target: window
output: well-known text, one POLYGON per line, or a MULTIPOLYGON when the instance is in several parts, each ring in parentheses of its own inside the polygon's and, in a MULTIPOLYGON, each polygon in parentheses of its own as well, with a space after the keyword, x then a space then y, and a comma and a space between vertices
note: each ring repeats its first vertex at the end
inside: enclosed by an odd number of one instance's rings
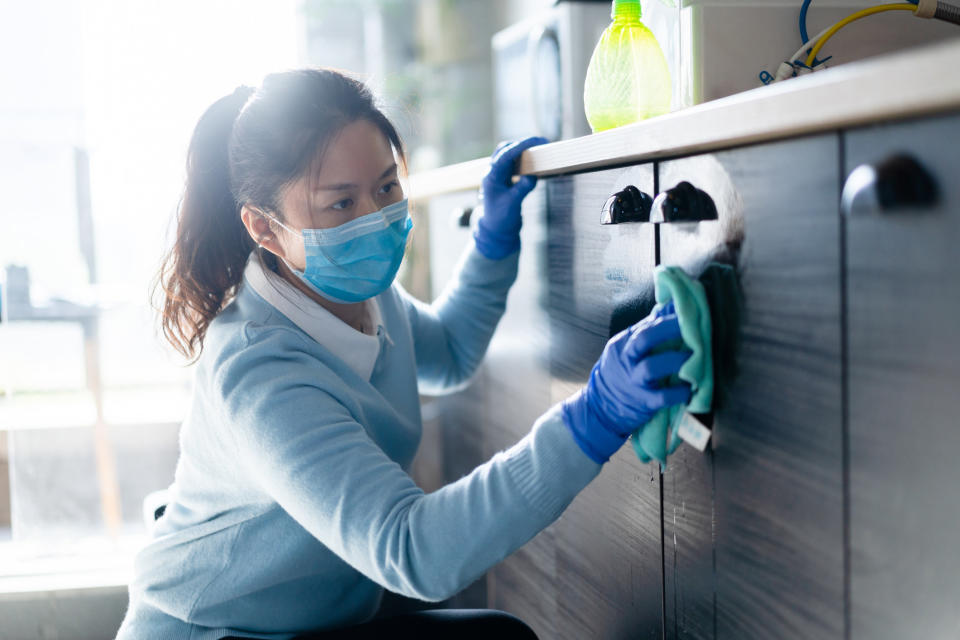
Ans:
MULTIPOLYGON (((192 372, 159 337, 148 289, 174 230, 172 222, 182 185, 187 146, 198 117, 212 102, 242 84, 257 85, 265 73, 308 64, 350 69, 367 81, 404 137, 414 171, 485 156, 492 150, 490 35, 518 17, 507 0, 487 4, 468 0, 389 0, 171 1, 161 3, 113 0, 91 3, 55 0, 45 3, 7 3, 0 8, 0 82, 18 90, 0 92, 0 225, 0 525, 0 591, 10 589, 13 580, 74 572, 122 585, 128 575, 132 554, 145 540, 143 501, 147 494, 170 485, 179 453, 177 435, 189 403, 192 372)), ((408 291, 428 297, 427 225, 414 207, 413 245, 400 276, 408 291)))
POLYGON ((68 573, 96 575, 105 583, 124 584, 133 552, 144 540, 143 498, 171 483, 178 453, 177 433, 189 403, 191 372, 158 337, 148 289, 160 260, 181 189, 187 144, 197 118, 209 104, 241 83, 258 84, 264 72, 297 65, 303 18, 297 2, 125 2, 78 3, 59 0, 52 3, 13 3, 0 8, 0 48, 3 86, 19 89, 0 93, 0 186, 4 195, 0 241, 0 590, 15 588, 25 580, 68 573))

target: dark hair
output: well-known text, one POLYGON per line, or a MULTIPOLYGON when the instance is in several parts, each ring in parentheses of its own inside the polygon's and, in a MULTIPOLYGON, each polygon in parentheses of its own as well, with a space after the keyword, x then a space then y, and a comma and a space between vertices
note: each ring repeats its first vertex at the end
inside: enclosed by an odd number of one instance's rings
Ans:
POLYGON ((281 216, 279 201, 284 186, 311 171, 334 134, 350 123, 364 118, 378 127, 392 145, 405 171, 405 158, 399 133, 376 105, 370 90, 361 82, 332 69, 308 68, 268 74, 258 89, 242 86, 213 103, 202 115, 195 128, 188 148, 185 187, 178 209, 175 244, 165 256, 154 283, 154 293, 161 287, 164 295, 161 323, 164 336, 175 349, 192 361, 199 357, 209 323, 235 296, 248 255, 256 246, 240 219, 240 208, 245 203, 281 216))

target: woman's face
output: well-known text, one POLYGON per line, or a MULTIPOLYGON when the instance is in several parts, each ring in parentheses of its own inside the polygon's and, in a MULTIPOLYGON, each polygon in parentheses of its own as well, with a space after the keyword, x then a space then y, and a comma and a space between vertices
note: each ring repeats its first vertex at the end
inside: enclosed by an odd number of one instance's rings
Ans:
MULTIPOLYGON (((331 228, 376 211, 403 199, 403 192, 398 180, 398 168, 390 142, 376 125, 366 120, 357 120, 345 126, 328 144, 314 176, 305 175, 290 184, 281 195, 280 205, 284 224, 297 231, 307 228, 331 228)), ((280 227, 276 235, 283 249, 286 261, 302 271, 305 262, 303 242, 300 237, 280 227)))

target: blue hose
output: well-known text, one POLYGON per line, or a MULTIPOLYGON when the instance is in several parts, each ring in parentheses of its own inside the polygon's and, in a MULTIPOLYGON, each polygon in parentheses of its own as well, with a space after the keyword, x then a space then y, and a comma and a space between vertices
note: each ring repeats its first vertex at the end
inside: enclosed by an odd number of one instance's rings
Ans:
MULTIPOLYGON (((807 44, 809 41, 809 37, 807 29, 807 14, 811 1, 812 0, 803 0, 799 16, 799 28, 802 41, 802 44, 807 44)), ((818 66, 828 59, 820 60, 815 59, 811 68, 818 66)))
POLYGON ((809 38, 807 30, 807 13, 811 0, 804 0, 800 10, 799 19, 799 28, 802 41, 802 44, 806 44, 809 42, 809 38))

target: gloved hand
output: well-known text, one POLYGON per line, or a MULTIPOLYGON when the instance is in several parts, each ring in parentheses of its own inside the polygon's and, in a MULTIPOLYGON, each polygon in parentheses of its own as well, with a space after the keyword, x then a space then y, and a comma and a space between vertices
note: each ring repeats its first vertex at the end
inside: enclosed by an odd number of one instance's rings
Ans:
POLYGON ((487 258, 497 260, 513 253, 520 248, 521 206, 523 198, 535 187, 537 180, 535 176, 524 175, 514 184, 512 180, 517 160, 526 149, 548 142, 544 137, 530 137, 523 140, 499 144, 492 156, 490 167, 482 182, 481 195, 483 214, 478 221, 474 235, 477 249, 487 258))
POLYGON ((664 379, 677 373, 692 352, 686 350, 651 353, 658 345, 681 338, 678 319, 672 303, 659 307, 646 318, 619 333, 609 340, 600 358, 592 370, 587 386, 563 402, 562 408, 563 418, 581 449, 597 463, 603 464, 621 447, 631 433, 648 422, 660 408, 690 402, 691 386, 685 382, 673 387, 660 386, 664 379))

